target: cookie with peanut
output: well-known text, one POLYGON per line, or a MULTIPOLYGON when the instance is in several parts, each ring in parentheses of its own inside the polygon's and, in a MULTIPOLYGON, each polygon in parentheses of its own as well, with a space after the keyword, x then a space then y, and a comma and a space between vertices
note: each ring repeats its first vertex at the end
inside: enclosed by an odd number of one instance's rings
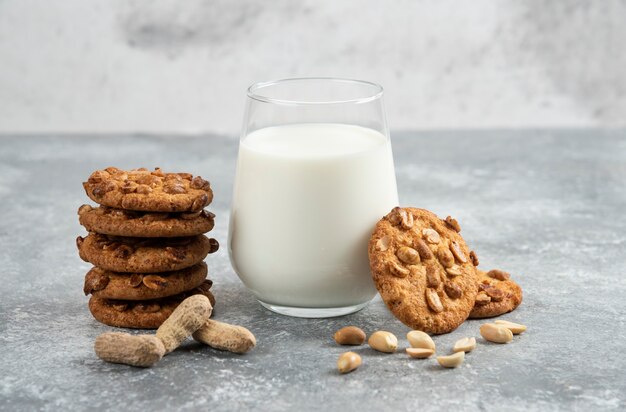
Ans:
POLYGON ((218 250, 220 244, 214 239, 210 239, 203 235, 177 238, 139 238, 111 236, 92 232, 84 238, 79 236, 76 241, 81 259, 103 269, 116 272, 130 273, 135 272, 139 273, 166 272, 180 270, 192 266, 202 261, 209 253, 213 253, 218 250))
POLYGON ((195 212, 200 211, 212 201, 213 195, 209 182, 198 176, 187 173, 165 173, 159 167, 153 171, 143 168, 128 170, 123 170, 113 167, 109 167, 105 169, 93 172, 83 186, 88 197, 98 204, 119 209, 155 212, 195 212))
POLYGON ((478 292, 474 306, 469 317, 473 319, 495 317, 513 311, 521 304, 523 297, 522 289, 517 283, 510 279, 510 273, 498 269, 494 269, 487 272, 481 270, 477 270, 479 275, 478 292))
POLYGON ((127 300, 107 299, 91 296, 89 303, 89 309, 96 320, 109 326, 140 329, 156 329, 170 316, 183 300, 191 296, 198 294, 206 296, 211 304, 211 306, 215 306, 215 299, 210 290, 211 285, 210 281, 202 284, 194 289, 169 297, 158 299, 138 301, 127 300))
POLYGON ((214 226, 214 214, 205 210, 178 213, 133 211, 113 208, 106 206, 93 207, 85 204, 78 209, 79 221, 81 225, 85 227, 87 231, 110 235, 121 236, 150 238, 159 237, 182 237, 199 235, 211 231, 214 226))
POLYGON ((386 305, 395 316, 406 325, 414 329, 436 334, 447 333, 457 328, 468 316, 474 305, 477 289, 478 277, 474 264, 478 262, 476 254, 471 251, 459 233, 461 229, 459 223, 453 218, 440 219, 433 213, 423 209, 396 207, 378 222, 370 239, 368 249, 370 264, 375 285, 386 305))
POLYGON ((196 265, 176 271, 155 273, 130 273, 114 272, 96 267, 92 268, 85 276, 83 292, 87 295, 91 294, 97 298, 125 300, 148 300, 162 298, 175 295, 195 288, 207 282, 211 285, 212 281, 206 279, 208 270, 204 261, 196 265))

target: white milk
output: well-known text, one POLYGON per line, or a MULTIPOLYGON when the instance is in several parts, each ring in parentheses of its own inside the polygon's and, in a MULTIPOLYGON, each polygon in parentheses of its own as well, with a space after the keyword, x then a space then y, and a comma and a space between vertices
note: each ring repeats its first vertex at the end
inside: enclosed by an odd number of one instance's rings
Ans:
POLYGON ((322 123, 318 124, 297 124, 265 128, 252 132, 241 140, 230 225, 229 249, 233 267, 243 282, 263 302, 282 306, 328 308, 358 305, 370 300, 377 294, 370 273, 366 245, 376 222, 398 204, 397 190, 390 141, 379 132, 358 126, 322 123))

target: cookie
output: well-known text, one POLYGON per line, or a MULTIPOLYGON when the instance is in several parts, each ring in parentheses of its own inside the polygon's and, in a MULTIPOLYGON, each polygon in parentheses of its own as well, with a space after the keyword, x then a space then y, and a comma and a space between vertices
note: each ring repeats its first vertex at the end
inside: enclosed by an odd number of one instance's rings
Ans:
POLYGON ((488 272, 478 270, 479 277, 478 292, 474 306, 470 314, 469 318, 485 318, 498 316, 512 311, 518 307, 522 301, 522 290, 520 286, 510 279, 510 275, 506 272, 496 269, 488 272))
POLYGON ((97 267, 92 268, 86 275, 83 290, 86 295, 91 294, 97 298, 129 300, 143 300, 156 299, 175 295, 199 286, 205 281, 207 274, 207 265, 202 262, 191 267, 177 271, 156 273, 152 274, 111 272, 97 267))
POLYGON ((164 173, 158 168, 151 172, 144 168, 127 171, 112 167, 106 169, 93 172, 83 186, 87 195, 96 203, 115 208, 129 210, 159 212, 196 212, 201 210, 212 201, 213 195, 209 182, 198 176, 194 177, 188 173, 164 173))
POLYGON ((79 236, 76 241, 81 259, 103 269, 115 272, 134 273, 169 272, 183 269, 195 265, 204 259, 208 253, 212 253, 218 250, 219 244, 215 239, 208 239, 205 235, 177 238, 147 238, 119 237, 100 234, 92 232, 85 238, 79 236))
POLYGON ((83 205, 78 209, 79 221, 88 231, 111 235, 134 237, 181 237, 197 235, 211 231, 214 226, 214 214, 204 210, 193 212, 176 213, 131 211, 103 206, 94 208, 89 205, 83 205))
POLYGON ((93 296, 89 299, 89 309, 96 320, 109 326, 140 329, 154 329, 159 327, 172 313, 177 306, 186 298, 195 294, 202 294, 208 297, 212 305, 215 306, 215 299, 210 291, 210 284, 205 282, 200 286, 190 291, 166 298, 144 301, 131 301, 104 299, 93 296))
POLYGON ((475 258, 470 258, 470 251, 459 233, 460 229, 457 221, 449 217, 445 220, 440 219, 433 213, 423 209, 395 207, 391 212, 378 222, 370 239, 368 250, 373 279, 382 298, 389 309, 399 320, 413 329, 435 334, 447 333, 458 327, 468 316, 473 307, 477 289, 478 275, 472 262, 475 258))

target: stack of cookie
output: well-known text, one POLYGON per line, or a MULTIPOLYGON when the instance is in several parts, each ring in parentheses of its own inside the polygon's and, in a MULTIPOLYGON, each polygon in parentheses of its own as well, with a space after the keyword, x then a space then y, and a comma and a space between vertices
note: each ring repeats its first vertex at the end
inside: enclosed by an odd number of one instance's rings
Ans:
POLYGON ((468 318, 481 318, 497 316, 514 310, 522 301, 522 289, 510 279, 510 274, 500 270, 483 271, 478 269, 479 262, 476 253, 470 250, 460 233, 461 229, 459 223, 449 216, 445 219, 441 219, 431 212, 423 209, 396 207, 378 222, 369 242, 369 257, 374 281, 382 298, 391 312, 402 322, 413 329, 435 334, 447 333, 455 329, 468 318))
POLYGON ((157 167, 153 172, 143 168, 126 171, 111 167, 104 170, 95 171, 83 185, 87 195, 101 206, 82 205, 78 211, 79 221, 89 232, 88 236, 76 238, 80 257, 95 266, 85 275, 84 292, 91 295, 88 308, 97 320, 111 326, 133 328, 157 328, 166 320, 181 301, 192 294, 205 294, 215 304, 211 291, 212 282, 207 279, 207 266, 203 261, 206 255, 218 250, 218 242, 203 235, 214 227, 214 215, 203 208, 212 202, 213 194, 208 181, 187 173, 164 173, 157 167))

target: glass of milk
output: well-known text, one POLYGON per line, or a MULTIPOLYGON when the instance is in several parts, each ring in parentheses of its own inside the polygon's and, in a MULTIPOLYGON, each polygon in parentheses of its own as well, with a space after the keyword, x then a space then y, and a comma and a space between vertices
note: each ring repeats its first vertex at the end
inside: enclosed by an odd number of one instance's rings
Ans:
POLYGON ((228 250, 234 270, 263 306, 281 314, 303 317, 330 317, 352 313, 364 307, 376 294, 369 267, 367 250, 368 240, 377 221, 398 204, 398 198, 391 146, 382 98, 383 90, 380 85, 363 81, 328 78, 306 78, 257 83, 248 89, 245 117, 241 136, 229 229, 228 250))

